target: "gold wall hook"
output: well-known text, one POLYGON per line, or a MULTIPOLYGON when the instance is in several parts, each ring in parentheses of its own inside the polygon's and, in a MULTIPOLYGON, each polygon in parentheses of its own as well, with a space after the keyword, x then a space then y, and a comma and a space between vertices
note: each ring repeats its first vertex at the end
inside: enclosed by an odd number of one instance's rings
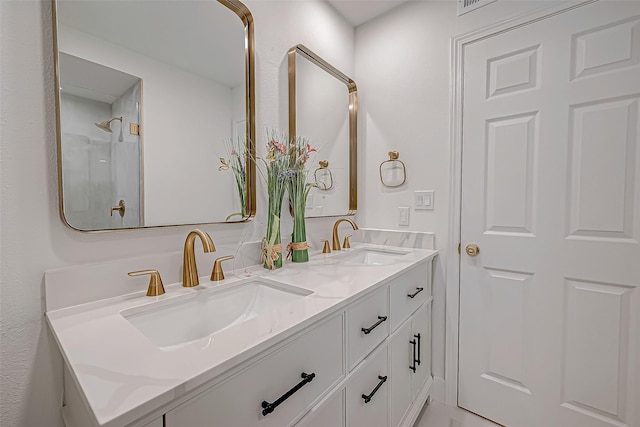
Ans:
POLYGON ((329 243, 329 241, 325 239, 324 239, 320 241, 323 242, 323 248, 322 253, 331 253, 331 249, 329 243))
POLYGON ((218 258, 214 261, 214 264, 212 272, 210 279, 212 281, 220 281, 225 279, 223 271, 221 264, 224 261, 233 259, 235 257, 232 255, 228 255, 230 256, 225 256, 218 258))
POLYGON ((183 287, 194 287, 199 285, 196 261, 195 256, 195 241, 196 237, 199 237, 203 245, 203 249, 205 253, 214 252, 216 251, 213 241, 207 232, 197 229, 190 232, 185 240, 183 256, 183 268, 182 281, 183 287))
POLYGON ((129 272, 128 275, 132 277, 146 275, 150 275, 147 293, 145 294, 148 296, 157 296, 165 294, 165 290, 163 284, 160 274, 157 270, 153 270, 143 270, 139 271, 129 272))

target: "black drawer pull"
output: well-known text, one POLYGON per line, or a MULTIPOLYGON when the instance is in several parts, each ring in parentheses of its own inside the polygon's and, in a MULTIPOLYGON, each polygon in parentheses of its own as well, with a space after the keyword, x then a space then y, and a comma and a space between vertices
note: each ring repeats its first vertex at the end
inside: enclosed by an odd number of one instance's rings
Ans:
POLYGON ((412 344, 412 354, 413 366, 410 366, 410 368, 413 372, 414 374, 416 371, 416 344, 417 344, 416 340, 412 340, 411 339, 410 344, 412 344))
MULTIPOLYGON (((419 333, 416 335, 414 335, 414 338, 417 338, 417 360, 414 361, 417 362, 417 365, 420 365, 421 361, 420 351, 421 345, 421 334, 419 333)), ((415 355, 414 358, 415 360, 415 355)))
POLYGON ((304 379, 274 402, 270 403, 264 400, 261 405, 263 409, 262 411, 262 415, 265 416, 273 412, 278 406, 295 393, 305 385, 310 382, 316 377, 315 373, 307 374, 303 372, 300 376, 304 379))
POLYGON ((375 324, 368 328, 361 328, 361 329, 364 334, 368 334, 371 332, 378 326, 382 323, 387 320, 387 316, 378 316, 379 321, 375 323, 375 324))
POLYGON ((421 287, 418 287, 416 292, 412 294, 409 294, 406 296, 413 299, 414 297, 425 289, 421 287))
POLYGON ((374 389, 369 395, 362 394, 362 398, 363 398, 365 403, 369 403, 369 402, 379 389, 386 381, 388 377, 386 376, 377 376, 380 381, 374 389))

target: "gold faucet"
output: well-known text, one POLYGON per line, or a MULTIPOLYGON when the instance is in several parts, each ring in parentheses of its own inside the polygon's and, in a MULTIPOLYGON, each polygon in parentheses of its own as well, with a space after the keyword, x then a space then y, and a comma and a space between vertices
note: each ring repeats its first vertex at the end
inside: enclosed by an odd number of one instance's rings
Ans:
POLYGON ((341 250, 340 241, 338 234, 338 227, 341 222, 346 222, 350 223, 354 231, 359 229, 356 223, 352 220, 348 218, 341 218, 335 222, 334 227, 333 225, 333 230, 332 249, 336 251, 340 251, 341 250))
POLYGON ((212 239, 206 232, 196 229, 189 233, 185 241, 183 257, 183 277, 182 281, 183 287, 194 287, 199 285, 198 275, 194 250, 196 237, 200 237, 203 247, 205 253, 214 252, 216 250, 212 239))

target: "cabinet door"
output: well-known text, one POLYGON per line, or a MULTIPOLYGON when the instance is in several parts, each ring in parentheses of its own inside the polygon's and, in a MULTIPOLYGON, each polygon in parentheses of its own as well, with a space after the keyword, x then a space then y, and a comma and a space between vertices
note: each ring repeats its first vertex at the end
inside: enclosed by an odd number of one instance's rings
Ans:
POLYGON ((427 380, 431 375, 431 302, 425 304, 417 311, 412 320, 412 337, 416 342, 417 352, 416 371, 412 376, 411 382, 412 394, 413 399, 422 388, 427 380))
POLYGON ((386 345, 368 358, 354 375, 352 380, 347 386, 347 415, 349 427, 387 427, 389 411, 389 384, 387 350, 386 345))
POLYGON ((413 372, 411 368, 413 365, 413 340, 412 325, 409 320, 395 332, 392 337, 389 346, 390 367, 391 419, 391 427, 395 427, 399 425, 402 420, 412 401, 411 385, 413 372))
POLYGON ((333 396, 323 403, 318 407, 311 410, 300 423, 296 424, 296 427, 344 427, 345 423, 344 389, 334 392, 333 396))
POLYGON ((329 389, 334 386, 344 377, 343 350, 343 327, 342 316, 337 316, 325 322, 296 340, 279 349, 258 362, 211 389, 206 391, 166 414, 166 427, 193 427, 210 426, 233 427, 283 427, 292 425, 329 389), (263 403, 279 404, 272 412, 266 412, 263 403), (315 375, 310 382, 305 382, 301 377, 302 373, 315 375))

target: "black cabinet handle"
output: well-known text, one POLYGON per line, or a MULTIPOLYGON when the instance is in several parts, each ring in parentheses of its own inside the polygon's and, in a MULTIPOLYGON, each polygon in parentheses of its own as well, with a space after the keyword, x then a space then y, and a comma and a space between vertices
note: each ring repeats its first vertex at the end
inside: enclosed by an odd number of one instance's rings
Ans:
POLYGON ((274 402, 272 403, 265 401, 262 402, 262 415, 265 416, 273 412, 278 406, 295 393, 305 385, 310 382, 316 377, 315 373, 307 374, 303 372, 300 376, 304 379, 274 402))
POLYGON ((425 289, 421 287, 418 287, 415 293, 411 294, 409 294, 406 296, 413 299, 414 297, 425 289))
POLYGON ((361 329, 364 334, 368 334, 371 332, 378 326, 382 323, 387 320, 387 316, 378 316, 379 321, 375 323, 375 324, 368 328, 361 328, 361 329))
POLYGON ((411 340, 410 343, 413 347, 412 348, 412 354, 413 366, 410 366, 410 368, 413 372, 414 374, 416 371, 416 344, 417 344, 416 340, 411 340))
POLYGON ((421 347, 421 334, 419 333, 416 335, 414 335, 414 338, 417 338, 417 361, 416 359, 417 365, 420 365, 421 361, 421 355, 420 357, 421 347))
POLYGON ((388 377, 386 376, 377 376, 380 381, 374 389, 369 395, 362 394, 362 398, 363 398, 365 403, 368 403, 376 393, 379 389, 386 381, 388 377))

